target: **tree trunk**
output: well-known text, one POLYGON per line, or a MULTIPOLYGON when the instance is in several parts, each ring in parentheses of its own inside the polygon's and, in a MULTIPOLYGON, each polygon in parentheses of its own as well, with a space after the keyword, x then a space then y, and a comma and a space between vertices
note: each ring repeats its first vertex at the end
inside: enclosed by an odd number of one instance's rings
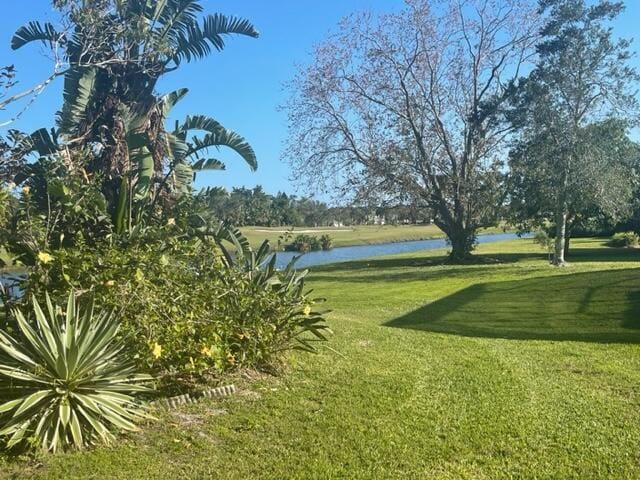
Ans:
POLYGON ((558 266, 565 266, 565 250, 568 215, 567 209, 568 211, 567 193, 570 158, 569 158, 561 173, 562 177, 561 178, 560 190, 558 193, 558 199, 556 211, 556 232, 553 265, 558 266))
POLYGON ((572 235, 573 228, 575 224, 574 220, 573 222, 573 217, 572 215, 570 220, 568 217, 565 231, 565 235, 564 256, 565 260, 569 255, 570 247, 570 243, 572 235))
POLYGON ((564 256, 565 252, 565 241, 566 227, 567 213, 561 207, 556 215, 556 227, 555 248, 553 261, 553 265, 558 266, 565 266, 565 260, 564 256))
POLYGON ((569 254, 570 245, 571 235, 570 230, 569 228, 565 235, 564 254, 564 258, 566 258, 569 254))
POLYGON ((460 227, 452 229, 448 235, 448 239, 451 245, 451 251, 449 255, 449 262, 457 264, 467 262, 471 256, 471 252, 475 241, 475 234, 471 233, 471 234, 466 230, 460 227))

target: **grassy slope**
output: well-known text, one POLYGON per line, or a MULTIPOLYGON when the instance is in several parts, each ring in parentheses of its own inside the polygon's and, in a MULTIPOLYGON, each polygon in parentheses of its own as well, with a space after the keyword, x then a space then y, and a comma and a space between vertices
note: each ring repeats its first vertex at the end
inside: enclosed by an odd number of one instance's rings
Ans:
POLYGON ((24 465, 6 465, 0 471, 22 478, 30 474, 43 478, 350 478, 432 478, 455 479, 540 478, 640 478, 640 300, 640 251, 604 249, 598 241, 574 241, 576 250, 571 267, 553 270, 529 240, 482 246, 481 252, 500 259, 502 263, 470 266, 444 266, 434 262, 436 253, 409 255, 317 268, 313 283, 318 293, 329 297, 335 334, 330 349, 323 348, 318 356, 295 355, 289 374, 279 379, 265 379, 251 385, 246 393, 225 401, 188 407, 109 449, 44 458, 44 467, 25 470, 24 465))
MULTIPOLYGON (((300 227, 293 230, 295 236, 297 231, 311 232, 308 234, 319 236, 326 233, 332 237, 334 247, 356 245, 375 244, 398 241, 420 240, 444 237, 441 230, 434 225, 405 225, 399 226, 387 225, 383 226, 367 225, 335 228, 331 227, 320 227, 316 228, 300 227)), ((275 248, 279 239, 286 227, 271 228, 267 227, 244 227, 240 229, 254 247, 258 246, 267 238, 275 248)), ((495 228, 483 229, 480 233, 500 233, 504 231, 500 226, 495 228)))

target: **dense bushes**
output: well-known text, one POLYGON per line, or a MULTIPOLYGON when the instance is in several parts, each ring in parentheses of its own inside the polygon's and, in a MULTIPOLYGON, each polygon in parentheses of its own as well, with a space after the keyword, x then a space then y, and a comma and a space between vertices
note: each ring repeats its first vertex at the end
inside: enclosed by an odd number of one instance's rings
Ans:
POLYGON ((285 250, 306 253, 304 252, 323 250, 328 250, 332 248, 332 240, 329 235, 325 234, 318 238, 316 236, 305 234, 298 234, 290 243, 285 245, 285 250))
MULTIPOLYGON (((69 445, 81 446, 96 439, 110 440, 109 425, 130 430, 138 414, 131 394, 138 391, 134 381, 144 378, 133 373, 150 374, 161 394, 194 390, 234 369, 271 367, 281 359, 282 352, 291 349, 313 350, 313 341, 325 340, 328 329, 321 312, 314 309, 317 301, 304 290, 305 272, 296 271, 292 265, 278 272, 267 242, 255 253, 238 231, 225 224, 214 226, 198 216, 193 200, 185 197, 156 217, 122 235, 109 234, 90 242, 75 234, 73 244, 52 244, 46 223, 15 221, 16 217, 40 217, 39 209, 32 206, 33 190, 26 189, 8 215, 14 226, 12 235, 4 237, 4 245, 28 267, 28 274, 19 282, 22 295, 4 306, 15 313, 6 318, 0 331, 0 359, 0 436, 5 436, 9 447, 29 439, 51 451, 69 445), (48 317, 41 314, 38 304, 34 304, 36 323, 22 317, 30 298, 38 299, 48 306, 48 317), (75 308, 75 300, 92 303, 110 315, 83 313, 75 308), (99 331, 104 338, 99 347, 83 346, 88 331, 99 331), (104 412, 92 387, 107 395, 108 408, 104 412), (68 300, 68 320, 60 319, 61 308, 52 306, 68 300), (91 396, 83 401, 66 383, 91 396), (85 363, 79 352, 92 353, 85 363), (72 345, 64 348, 74 353, 61 353, 60 345, 72 345), (125 361, 120 352, 125 347, 129 353, 125 361), (118 392, 109 395, 110 385, 118 392), (224 248, 225 241, 234 248, 224 248)), ((71 234, 82 230, 83 218, 68 216, 63 227, 71 234)), ((67 206, 54 203, 49 215, 56 215, 67 206)))
POLYGON ((639 246, 640 242, 640 237, 637 233, 629 231, 630 232, 622 232, 614 234, 612 238, 609 242, 609 245, 613 247, 629 247, 634 248, 639 246))
POLYGON ((260 367, 274 362, 278 353, 297 346, 309 347, 305 335, 310 331, 313 338, 322 339, 326 328, 323 317, 312 309, 315 302, 304 291, 304 272, 297 272, 291 268, 278 272, 269 261, 268 244, 256 254, 248 251, 234 259, 211 238, 184 238, 170 231, 176 226, 166 226, 164 231, 158 230, 116 242, 105 242, 95 247, 79 247, 47 253, 21 287, 26 293, 41 296, 47 291, 56 298, 62 298, 71 287, 83 297, 92 297, 101 307, 115 310, 121 320, 123 337, 132 345, 138 367, 155 375, 161 387, 173 389, 194 388, 196 383, 230 370, 242 367, 260 367))
MULTIPOLYGON (((32 435, 43 447, 53 450, 67 444, 83 445, 97 437, 108 438, 106 421, 128 430, 136 414, 130 410, 133 372, 152 373, 157 386, 168 391, 190 389, 231 369, 272 365, 282 351, 293 348, 312 349, 312 340, 323 340, 328 330, 321 313, 314 311, 314 301, 304 290, 305 273, 289 268, 277 272, 266 244, 255 254, 235 229, 214 219, 209 195, 193 193, 194 171, 225 168, 222 163, 205 155, 210 148, 229 148, 254 170, 258 167, 254 150, 244 138, 205 115, 193 114, 172 126, 166 125, 172 108, 187 94, 187 88, 160 95, 154 86, 163 74, 174 71, 182 61, 203 57, 224 47, 223 35, 259 36, 249 20, 217 14, 202 22, 200 1, 160 2, 152 8, 146 0, 98 2, 54 2, 73 41, 61 32, 54 43, 40 35, 40 24, 33 22, 17 31, 12 44, 15 49, 33 41, 42 42, 68 61, 65 72, 64 93, 55 128, 42 128, 29 135, 16 135, 15 145, 3 145, 3 162, 15 154, 16 168, 4 169, 0 186, 0 244, 26 271, 19 284, 22 297, 13 298, 1 289, 5 316, 0 321, 0 403, 0 436, 7 435, 11 446, 32 435), (75 300, 92 303, 105 315, 76 310, 75 300), (22 316, 32 297, 35 322, 22 316), (56 304, 68 300, 64 321, 56 304), (223 247, 224 240, 233 243, 233 255, 223 247), (48 316, 41 312, 39 304, 47 304, 48 316), (121 349, 131 349, 124 361, 121 349)), ((47 36, 56 29, 47 23, 47 36)))

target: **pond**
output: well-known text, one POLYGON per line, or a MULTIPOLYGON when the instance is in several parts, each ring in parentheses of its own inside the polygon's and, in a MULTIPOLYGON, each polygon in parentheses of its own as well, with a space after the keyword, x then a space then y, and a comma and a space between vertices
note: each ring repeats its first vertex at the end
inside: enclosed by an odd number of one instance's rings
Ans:
MULTIPOLYGON (((276 263, 279 269, 285 267, 294 256, 301 255, 296 264, 297 268, 304 268, 322 264, 346 261, 381 256, 403 253, 408 253, 423 250, 433 250, 447 247, 446 239, 432 239, 430 240, 406 241, 380 244, 339 247, 326 251, 315 251, 304 254, 293 252, 278 252, 276 263)), ((516 233, 501 233, 499 234, 487 234, 478 236, 478 244, 488 243, 519 238, 516 233)))

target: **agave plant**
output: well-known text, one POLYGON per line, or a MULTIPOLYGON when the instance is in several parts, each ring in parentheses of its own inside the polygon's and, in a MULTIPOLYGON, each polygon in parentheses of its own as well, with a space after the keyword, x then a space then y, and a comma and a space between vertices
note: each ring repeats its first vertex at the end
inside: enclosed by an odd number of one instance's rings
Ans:
POLYGON ((69 296, 65 313, 46 296, 46 313, 34 297, 33 302, 34 321, 28 321, 20 310, 13 310, 17 326, 17 335, 13 336, 0 330, 0 402, 0 437, 4 437, 9 448, 28 440, 52 452, 70 446, 80 448, 97 440, 108 442, 113 439, 112 428, 133 432, 137 428, 134 422, 145 416, 144 406, 136 402, 135 395, 147 391, 144 383, 150 380, 150 376, 136 374, 133 365, 123 353, 123 345, 117 337, 118 326, 111 314, 94 312, 93 305, 83 310, 77 306, 73 292, 69 296))
POLYGON ((283 346, 277 347, 281 350, 292 348, 315 353, 314 341, 327 341, 327 335, 332 333, 326 322, 325 315, 330 311, 316 311, 312 306, 324 302, 325 298, 311 297, 313 290, 305 291, 305 280, 310 270, 296 270, 295 265, 300 256, 294 257, 283 270, 276 267, 277 256, 271 250, 269 241, 265 240, 256 252, 252 250, 246 237, 238 230, 223 224, 215 238, 223 255, 222 260, 226 268, 239 271, 258 289, 271 289, 279 296, 282 303, 288 307, 289 312, 277 321, 273 326, 275 333, 284 339, 283 346), (235 247, 235 255, 228 251, 221 240, 230 241, 235 247))

